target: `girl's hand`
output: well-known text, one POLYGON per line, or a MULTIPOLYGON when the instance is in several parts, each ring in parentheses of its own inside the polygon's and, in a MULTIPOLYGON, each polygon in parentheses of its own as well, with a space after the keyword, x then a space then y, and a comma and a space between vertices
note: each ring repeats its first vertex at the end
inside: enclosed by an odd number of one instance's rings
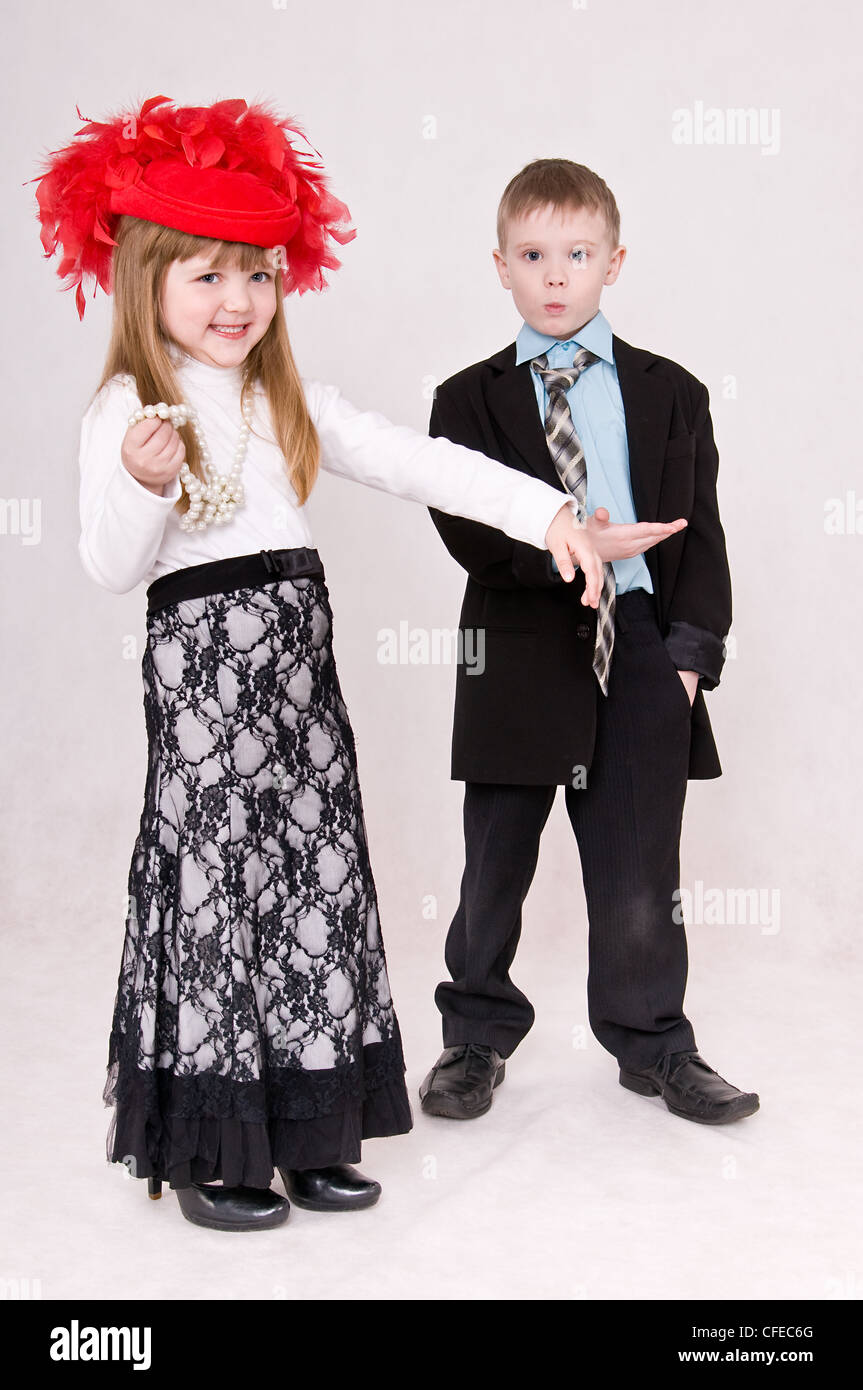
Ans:
POLYGON ((173 482, 185 460, 185 445, 178 432, 169 421, 154 417, 140 421, 128 428, 121 447, 121 459, 128 472, 141 484, 156 495, 163 495, 164 486, 173 482))
POLYGON ((686 520, 681 518, 669 523, 610 523, 608 510, 599 506, 588 518, 586 525, 601 559, 606 562, 633 557, 643 552, 687 526, 686 520))
POLYGON ((583 604, 597 609, 602 586, 602 562, 588 527, 578 524, 568 504, 564 504, 554 518, 546 534, 546 545, 556 561, 562 579, 566 582, 572 582, 575 572, 572 560, 574 559, 585 575, 585 590, 581 600, 583 604))

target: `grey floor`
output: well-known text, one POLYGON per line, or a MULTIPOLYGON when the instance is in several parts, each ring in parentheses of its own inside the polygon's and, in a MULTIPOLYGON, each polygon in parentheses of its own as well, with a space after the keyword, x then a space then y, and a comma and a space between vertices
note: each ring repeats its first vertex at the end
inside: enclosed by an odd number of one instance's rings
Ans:
POLYGON ((416 1126, 409 1135, 365 1144, 362 1169, 383 1183, 379 1206, 364 1213, 321 1215, 293 1209, 288 1225, 271 1232, 231 1235, 194 1228, 182 1218, 173 1192, 151 1202, 140 1184, 103 1160, 108 1112, 100 1105, 110 1001, 120 946, 82 945, 74 923, 19 922, 6 938, 8 965, 3 977, 5 1042, 3 1279, 26 1280, 43 1298, 352 1299, 860 1298, 861 1276, 858 1184, 859 1112, 850 1099, 859 1064, 853 1027, 856 1001, 839 965, 816 976, 777 960, 765 937, 750 951, 733 935, 692 934, 688 1009, 702 1053, 728 1080, 762 1095, 761 1112, 730 1127, 707 1128, 673 1117, 659 1100, 640 1099, 618 1086, 615 1063, 583 1029, 583 941, 570 943, 564 970, 554 968, 554 933, 529 913, 520 982, 537 1005, 537 1024, 513 1058, 489 1114, 468 1124, 423 1117, 415 1090, 439 1049, 438 1019, 430 997, 438 972, 437 939, 408 954, 398 937, 389 946, 394 991, 404 1032, 416 1126), (39 973, 50 943, 52 967, 39 973))

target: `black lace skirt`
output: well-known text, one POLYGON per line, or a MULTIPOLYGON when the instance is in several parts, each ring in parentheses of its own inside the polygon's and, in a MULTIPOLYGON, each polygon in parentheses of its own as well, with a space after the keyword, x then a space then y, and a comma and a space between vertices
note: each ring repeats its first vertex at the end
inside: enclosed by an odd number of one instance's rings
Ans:
POLYGON ((359 1161, 362 1138, 404 1133, 412 1128, 400 1034, 391 999, 357 775, 354 741, 331 652, 332 615, 320 562, 315 551, 276 551, 193 567, 159 579, 148 589, 147 644, 142 663, 149 757, 144 807, 130 867, 127 921, 103 1098, 113 1108, 106 1155, 138 1177, 160 1176, 176 1188, 220 1178, 227 1185, 269 1186, 276 1166, 303 1168, 359 1161))

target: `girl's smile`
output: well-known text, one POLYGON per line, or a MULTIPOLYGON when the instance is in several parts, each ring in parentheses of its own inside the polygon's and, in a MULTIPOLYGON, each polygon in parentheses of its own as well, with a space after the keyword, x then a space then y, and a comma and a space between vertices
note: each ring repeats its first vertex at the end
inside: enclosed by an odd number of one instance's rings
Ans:
POLYGON ((241 364, 253 346, 264 336, 276 311, 276 273, 267 264, 267 253, 262 250, 259 265, 250 271, 228 266, 213 268, 207 256, 196 256, 186 261, 173 260, 166 272, 161 295, 161 310, 165 332, 191 357, 208 365, 228 368, 241 364))

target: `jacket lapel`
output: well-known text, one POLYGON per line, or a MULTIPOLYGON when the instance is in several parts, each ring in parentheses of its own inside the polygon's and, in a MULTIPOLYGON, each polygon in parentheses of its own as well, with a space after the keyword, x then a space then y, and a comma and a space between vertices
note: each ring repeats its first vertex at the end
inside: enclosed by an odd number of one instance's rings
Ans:
POLYGON ((486 390, 486 401, 491 416, 521 460, 522 470, 533 474, 551 486, 564 491, 547 446, 544 425, 538 410, 529 364, 515 365, 516 345, 512 343, 487 360, 487 365, 492 369, 486 390))
MULTIPOLYGON (((647 370, 656 359, 652 353, 633 347, 613 334, 613 348, 626 421, 632 491, 638 520, 656 521, 659 501, 665 450, 670 431, 674 390, 666 379, 647 370)), ((539 413, 528 362, 515 366, 516 347, 513 343, 486 360, 491 372, 486 391, 487 404, 491 415, 521 459, 524 471, 533 473, 552 486, 560 488, 561 484, 547 447, 544 426, 539 413)))
POLYGON ((625 415, 632 491, 638 521, 655 521, 657 517, 666 445, 669 437, 674 399, 673 387, 664 378, 647 370, 656 359, 653 354, 633 347, 613 334, 613 350, 625 415))

